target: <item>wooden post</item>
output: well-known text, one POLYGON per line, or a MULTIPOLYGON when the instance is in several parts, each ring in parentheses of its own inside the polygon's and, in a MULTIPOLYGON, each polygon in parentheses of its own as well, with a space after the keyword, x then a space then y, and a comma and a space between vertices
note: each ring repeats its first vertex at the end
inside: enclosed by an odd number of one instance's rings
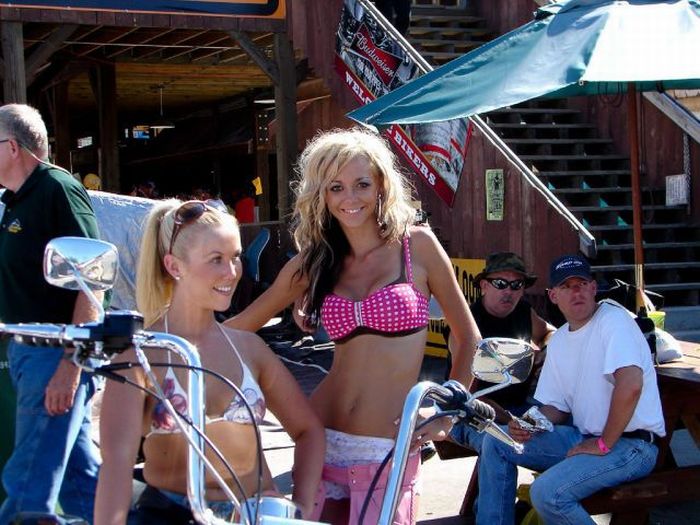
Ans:
POLYGON ((645 307, 643 298, 644 286, 643 270, 644 262, 642 231, 642 202, 640 178, 639 161, 638 121, 637 98, 637 92, 634 82, 630 82, 627 89, 628 107, 628 128, 630 147, 630 158, 633 222, 633 236, 634 258, 636 297, 636 312, 645 307))
POLYGON ((2 33, 2 50, 4 61, 4 76, 3 80, 4 94, 4 103, 26 103, 27 101, 23 33, 23 26, 21 22, 13 22, 3 21, 0 26, 2 33))
POLYGON ((290 177, 297 154, 296 81, 296 73, 292 45, 286 33, 275 33, 274 38, 274 52, 279 72, 279 83, 275 85, 275 97, 277 128, 276 146, 277 156, 277 179, 279 220, 285 220, 290 211, 290 177))
POLYGON ((70 129, 70 120, 68 102, 68 82, 60 82, 52 89, 53 101, 53 124, 55 143, 55 158, 54 162, 58 165, 67 169, 72 170, 70 163, 71 138, 70 129))
POLYGON ((113 64, 99 64, 91 73, 91 81, 98 107, 99 129, 99 145, 100 149, 99 162, 99 174, 102 180, 102 189, 110 192, 120 192, 121 189, 119 167, 117 107, 116 102, 116 72, 113 64))
POLYGON ((259 217, 259 221, 267 221, 271 220, 270 180, 268 152, 269 154, 269 136, 268 132, 269 116, 269 112, 264 110, 255 111, 255 139, 254 143, 256 174, 260 178, 262 189, 262 194, 258 197, 259 217))

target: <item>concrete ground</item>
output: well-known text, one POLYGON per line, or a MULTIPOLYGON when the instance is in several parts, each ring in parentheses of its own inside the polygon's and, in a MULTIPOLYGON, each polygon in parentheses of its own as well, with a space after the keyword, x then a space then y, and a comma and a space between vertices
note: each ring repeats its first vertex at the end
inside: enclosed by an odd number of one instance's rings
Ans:
MULTIPOLYGON (((474 466, 475 458, 459 458, 444 461, 435 456, 422 465, 422 485, 418 523, 422 525, 452 525, 473 523, 473 519, 460 517, 459 512, 468 481, 474 466)), ((282 347, 275 349, 299 382, 303 390, 308 394, 322 378, 332 359, 332 352, 326 347, 321 351, 305 348, 282 347)), ((263 432, 263 440, 266 458, 279 488, 289 494, 291 483, 290 473, 293 459, 293 448, 289 438, 271 416, 263 432)), ((650 518, 651 525, 700 525, 700 501, 653 508, 650 518)), ((679 465, 700 464, 700 451, 686 431, 676 431, 671 448, 679 465)), ((420 379, 440 381, 444 373, 444 360, 426 357, 420 379)), ((532 482, 532 474, 525 469, 520 469, 519 483, 528 483, 532 482)), ((594 516, 597 525, 606 525, 610 523, 610 515, 594 516)))
MULTIPOLYGON (((420 499, 418 525, 452 525, 473 524, 473 518, 458 516, 461 504, 475 461, 474 457, 453 459, 444 461, 435 456, 423 464, 421 474, 422 491, 420 499)), ((272 419, 263 431, 263 439, 266 457, 277 486, 286 494, 290 493, 293 456, 293 448, 288 436, 272 419)), ((700 502, 690 502, 681 504, 669 505, 652 509, 649 525, 700 525, 700 502)), ((685 431, 679 431, 680 436, 678 440, 674 439, 674 456, 685 458, 684 465, 689 462, 700 463, 700 452, 685 431)), ((519 469, 519 483, 529 483, 533 480, 531 473, 525 469, 519 469)), ((610 525, 610 515, 593 516, 597 525, 610 525)))

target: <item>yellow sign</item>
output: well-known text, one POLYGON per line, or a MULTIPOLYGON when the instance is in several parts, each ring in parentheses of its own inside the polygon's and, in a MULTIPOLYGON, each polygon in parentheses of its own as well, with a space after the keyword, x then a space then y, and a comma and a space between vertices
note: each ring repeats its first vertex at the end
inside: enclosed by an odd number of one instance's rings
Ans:
POLYGON ((488 169, 485 173, 486 207, 486 219, 490 221, 502 221, 504 214, 504 174, 502 169, 488 169))
MULTIPOLYGON (((468 304, 474 302, 480 295, 480 290, 474 281, 475 276, 484 269, 485 260, 481 259, 468 259, 452 258, 451 260, 455 276, 465 298, 468 304)), ((425 351, 426 355, 441 357, 447 357, 447 344, 442 334, 446 323, 442 314, 437 307, 431 310, 428 333, 425 351)))

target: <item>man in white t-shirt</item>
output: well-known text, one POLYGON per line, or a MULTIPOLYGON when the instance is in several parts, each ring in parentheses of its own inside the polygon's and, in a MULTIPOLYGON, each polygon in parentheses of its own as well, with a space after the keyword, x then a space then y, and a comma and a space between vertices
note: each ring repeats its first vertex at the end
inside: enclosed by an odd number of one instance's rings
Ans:
POLYGON ((595 523, 579 503, 582 499, 602 489, 645 476, 653 469, 658 452, 655 441, 666 434, 654 368, 649 348, 641 332, 627 310, 609 303, 595 303, 597 284, 592 278, 589 263, 579 255, 566 255, 554 261, 550 268, 550 298, 559 308, 567 321, 549 340, 548 353, 534 397, 543 405, 539 410, 555 424, 554 431, 532 434, 520 427, 515 419, 508 424, 508 431, 514 439, 525 444, 525 452, 519 456, 508 446, 487 435, 483 443, 479 469, 480 488, 477 509, 477 525, 513 524, 518 465, 544 472, 532 483, 530 494, 533 505, 545 523, 595 523))

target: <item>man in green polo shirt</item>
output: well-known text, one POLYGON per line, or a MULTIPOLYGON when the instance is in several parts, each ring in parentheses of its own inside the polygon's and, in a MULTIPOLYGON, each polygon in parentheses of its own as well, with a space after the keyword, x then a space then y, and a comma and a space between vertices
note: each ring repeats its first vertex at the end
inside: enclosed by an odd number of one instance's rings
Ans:
MULTIPOLYGON (((48 162, 48 141, 46 127, 38 111, 26 105, 9 104, 0 107, 0 182, 6 189, 0 203, 0 321, 8 323, 30 322, 77 323, 97 320, 97 313, 84 294, 54 287, 45 282, 42 268, 43 252, 48 241, 59 236, 97 237, 97 222, 88 196, 81 184, 67 172, 48 162)), ((12 340, 8 346, 10 373, 17 394, 15 447, 1 475, 7 498, 0 509, 0 525, 6 525, 19 512, 53 513, 59 500, 64 511, 91 521, 99 461, 97 452, 90 438, 90 403, 95 387, 93 379, 64 357, 64 349, 31 347, 12 340)))

